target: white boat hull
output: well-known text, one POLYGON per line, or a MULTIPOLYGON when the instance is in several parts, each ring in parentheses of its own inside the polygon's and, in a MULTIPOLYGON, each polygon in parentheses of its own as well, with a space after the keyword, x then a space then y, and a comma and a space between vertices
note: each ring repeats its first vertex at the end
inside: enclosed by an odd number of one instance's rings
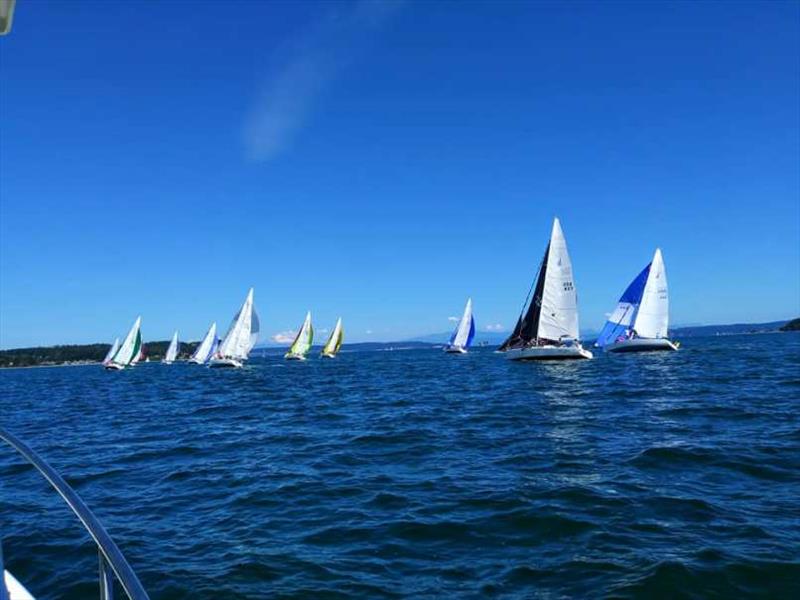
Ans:
POLYGON ((8 593, 9 600, 35 600, 28 590, 8 571, 1 572, 0 585, 4 585, 8 593))
POLYGON ((604 347, 605 352, 619 353, 628 352, 657 351, 675 351, 679 348, 677 344, 665 338, 634 338, 612 343, 604 347))
POLYGON ((243 368, 243 362, 233 358, 212 358, 209 362, 209 368, 243 368))
POLYGON ((466 354, 467 352, 466 348, 465 348, 458 346, 447 346, 443 349, 446 353, 459 354, 466 354))
POLYGON ((593 359, 593 354, 589 351, 578 345, 570 346, 535 346, 524 348, 507 349, 504 353, 506 359, 518 361, 551 360, 593 359))
POLYGON ((122 370, 126 367, 117 363, 110 362, 112 363, 108 363, 104 364, 104 368, 107 370, 122 370))
POLYGON ((320 357, 332 359, 336 357, 336 354, 332 353, 321 352, 320 357))
POLYGON ((307 360, 305 355, 290 353, 288 353, 283 357, 287 360, 292 360, 303 361, 307 360))

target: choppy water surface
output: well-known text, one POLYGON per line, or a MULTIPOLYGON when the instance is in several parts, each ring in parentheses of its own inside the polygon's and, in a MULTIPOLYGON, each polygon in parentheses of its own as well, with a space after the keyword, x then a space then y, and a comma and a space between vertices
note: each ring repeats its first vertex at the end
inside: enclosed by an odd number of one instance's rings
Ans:
MULTIPOLYGON (((603 356, 588 362, 512 365, 486 348, 461 357, 432 350, 343 353, 334 361, 285 362, 277 356, 256 360, 242 371, 214 371, 194 366, 149 364, 116 374, 92 366, 1 371, 1 422, 45 456, 79 492, 116 539, 153 598, 488 597, 797 597, 800 582, 800 334, 689 339, 679 353, 603 356)), ((78 522, 43 480, 2 447, 0 451, 0 525, 8 567, 41 598, 83 599, 97 595, 96 553, 78 522)))

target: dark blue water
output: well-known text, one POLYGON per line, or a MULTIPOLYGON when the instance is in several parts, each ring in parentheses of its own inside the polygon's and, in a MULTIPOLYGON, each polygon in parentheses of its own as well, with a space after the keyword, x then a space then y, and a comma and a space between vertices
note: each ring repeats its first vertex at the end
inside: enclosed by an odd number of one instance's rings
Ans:
MULTIPOLYGON (((45 456, 66 477, 112 533, 153 598, 369 598, 754 597, 797 597, 800 592, 800 334, 688 339, 679 353, 601 356, 592 361, 548 364, 513 364, 484 348, 462 357, 431 350, 343 353, 334 361, 285 362, 278 357, 256 360, 242 371, 215 371, 193 366, 148 364, 117 374, 92 366, 1 371, 1 422, 45 456)), ((8 567, 41 598, 85 599, 97 595, 96 551, 74 517, 38 475, 0 447, 0 525, 8 567)))

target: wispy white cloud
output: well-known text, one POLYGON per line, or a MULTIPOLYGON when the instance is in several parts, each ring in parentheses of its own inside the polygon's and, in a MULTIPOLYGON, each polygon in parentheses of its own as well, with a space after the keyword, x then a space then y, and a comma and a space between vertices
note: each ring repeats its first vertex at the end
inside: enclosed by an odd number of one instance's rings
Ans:
POLYGON ((251 106, 245 119, 243 136, 247 157, 256 162, 269 161, 285 150, 291 143, 295 135, 306 123, 320 95, 344 67, 351 62, 371 33, 380 29, 403 4, 403 0, 357 0, 346 11, 330 10, 315 23, 288 52, 284 61, 264 83, 260 93, 251 106))
POLYGON ((295 331, 288 330, 286 331, 279 332, 271 336, 272 341, 279 344, 283 344, 290 345, 294 340, 298 332, 295 331))
POLYGON ((455 316, 449 316, 448 319, 448 321, 454 322, 458 322, 459 320, 459 318, 455 316))
POLYGON ((498 323, 494 324, 490 324, 485 326, 485 330, 487 331, 494 332, 501 332, 505 330, 504 326, 501 324, 498 323))

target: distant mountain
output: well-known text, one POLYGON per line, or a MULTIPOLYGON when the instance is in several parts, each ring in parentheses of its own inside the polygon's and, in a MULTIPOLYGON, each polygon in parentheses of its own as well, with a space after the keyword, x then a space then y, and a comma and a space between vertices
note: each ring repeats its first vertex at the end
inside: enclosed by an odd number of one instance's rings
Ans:
POLYGON ((687 326, 674 328, 670 330, 671 337, 689 337, 719 335, 730 335, 752 333, 761 333, 779 331, 787 322, 782 320, 764 323, 750 323, 719 325, 687 326))
MULTIPOLYGON (((394 342, 376 342, 344 343, 341 348, 341 352, 360 351, 383 351, 398 350, 432 348, 437 344, 417 341, 396 341, 394 342)), ((288 350, 288 346, 271 345, 256 347, 251 354, 252 357, 263 356, 282 355, 288 350)), ((310 355, 319 354, 323 345, 314 345, 309 352, 310 355)))
MULTIPOLYGON (((474 343, 479 344, 485 342, 492 344, 501 344, 509 334, 506 332, 484 332, 478 331, 475 335, 474 343)), ((423 342, 433 344, 444 344, 448 343, 452 334, 451 332, 438 333, 416 336, 407 341, 414 342, 423 342)))
POLYGON ((798 318, 790 321, 784 325, 779 329, 782 331, 800 331, 800 318, 798 318))
MULTIPOLYGON (((690 337, 716 335, 728 335, 769 332, 782 330, 788 331, 793 329, 782 329, 783 326, 800 328, 800 318, 788 323, 784 321, 776 321, 764 323, 727 324, 723 325, 686 325, 669 329, 671 337, 690 337)), ((506 338, 509 332, 487 332, 476 332, 475 343, 479 344, 485 341, 490 345, 500 345, 506 338)), ((413 337, 410 341, 443 344, 448 342, 451 334, 446 332, 413 337)), ((598 332, 593 330, 582 330, 581 335, 582 340, 589 342, 596 339, 598 332)))

